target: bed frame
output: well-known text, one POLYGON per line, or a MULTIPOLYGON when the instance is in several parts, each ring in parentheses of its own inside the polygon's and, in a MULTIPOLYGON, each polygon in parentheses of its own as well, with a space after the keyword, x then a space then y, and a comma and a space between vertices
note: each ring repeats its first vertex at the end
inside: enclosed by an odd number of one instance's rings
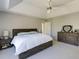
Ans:
MULTIPOLYGON (((53 41, 48 41, 50 42, 47 42, 38 46, 35 47, 24 52, 20 54, 19 55, 19 59, 25 59, 41 51, 53 45, 53 41)), ((17 35, 17 33, 24 32, 37 31, 38 33, 37 29, 14 29, 12 30, 13 34, 13 37, 17 35)))

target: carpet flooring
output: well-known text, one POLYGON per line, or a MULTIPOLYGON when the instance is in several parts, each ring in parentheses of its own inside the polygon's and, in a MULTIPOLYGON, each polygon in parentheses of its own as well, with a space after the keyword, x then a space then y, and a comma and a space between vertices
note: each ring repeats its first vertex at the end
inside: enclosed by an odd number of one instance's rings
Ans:
MULTIPOLYGON (((28 58, 26 59, 79 59, 79 46, 70 45, 65 43, 59 42, 54 42, 54 45, 53 46, 46 49, 28 58)), ((11 48, 9 48, 4 50, 0 50, 0 59, 18 59, 18 56, 15 56, 14 52, 15 54, 15 48, 13 47, 11 48)))

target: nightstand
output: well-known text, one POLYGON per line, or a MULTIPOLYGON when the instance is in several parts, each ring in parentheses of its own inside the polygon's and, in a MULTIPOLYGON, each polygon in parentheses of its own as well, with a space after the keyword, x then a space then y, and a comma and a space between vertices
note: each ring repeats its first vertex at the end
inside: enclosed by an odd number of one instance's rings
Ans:
POLYGON ((2 38, 0 40, 0 50, 5 49, 13 46, 11 44, 12 39, 10 38, 6 39, 2 38))

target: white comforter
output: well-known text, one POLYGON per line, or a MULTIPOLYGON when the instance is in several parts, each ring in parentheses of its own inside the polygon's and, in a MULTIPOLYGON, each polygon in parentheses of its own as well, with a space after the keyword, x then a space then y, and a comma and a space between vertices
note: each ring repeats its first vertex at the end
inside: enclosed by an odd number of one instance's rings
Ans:
POLYGON ((16 52, 15 55, 19 55, 19 54, 28 50, 34 47, 47 42, 52 40, 53 39, 49 36, 44 34, 38 33, 37 34, 23 35, 15 36, 11 43, 14 44, 15 48, 16 48, 16 52))

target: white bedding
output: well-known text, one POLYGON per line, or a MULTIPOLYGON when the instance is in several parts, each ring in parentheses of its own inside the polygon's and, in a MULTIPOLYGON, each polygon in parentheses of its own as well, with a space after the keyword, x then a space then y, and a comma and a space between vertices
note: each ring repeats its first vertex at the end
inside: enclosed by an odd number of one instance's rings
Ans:
POLYGON ((38 33, 34 34, 26 35, 21 35, 15 36, 11 43, 14 44, 15 48, 16 48, 16 52, 15 55, 19 55, 19 54, 28 50, 32 48, 34 48, 34 47, 47 42, 52 40, 53 39, 49 36, 44 34, 38 33))

